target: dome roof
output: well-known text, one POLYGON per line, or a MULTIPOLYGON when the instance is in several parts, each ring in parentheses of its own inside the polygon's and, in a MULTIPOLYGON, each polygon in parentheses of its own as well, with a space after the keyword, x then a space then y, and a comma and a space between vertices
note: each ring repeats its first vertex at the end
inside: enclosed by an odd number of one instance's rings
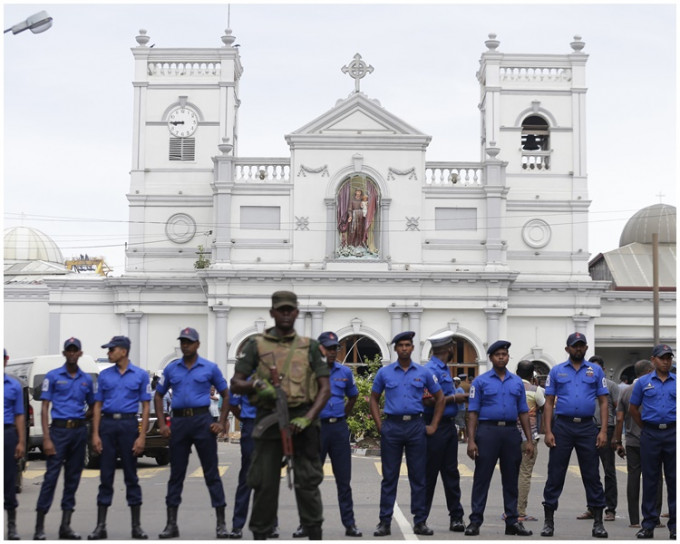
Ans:
POLYGON ((37 229, 22 226, 4 229, 4 257, 5 261, 36 261, 38 260, 62 264, 64 261, 61 251, 55 242, 47 235, 37 229))
POLYGON ((619 247, 623 247, 633 243, 652 244, 652 234, 657 231, 659 243, 676 243, 676 207, 664 204, 657 204, 642 209, 633 215, 629 220, 623 230, 620 238, 619 247))

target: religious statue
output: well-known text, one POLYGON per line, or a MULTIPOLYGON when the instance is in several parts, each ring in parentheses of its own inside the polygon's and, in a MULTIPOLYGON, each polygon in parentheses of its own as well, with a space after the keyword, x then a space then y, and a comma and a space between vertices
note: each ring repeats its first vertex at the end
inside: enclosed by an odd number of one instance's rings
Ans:
POLYGON ((370 258, 374 259, 378 257, 378 249, 375 245, 375 239, 374 235, 378 200, 378 193, 373 183, 369 180, 362 177, 356 177, 347 181, 342 185, 338 194, 337 209, 338 222, 337 227, 340 237, 339 249, 337 253, 339 257, 364 258, 370 258))

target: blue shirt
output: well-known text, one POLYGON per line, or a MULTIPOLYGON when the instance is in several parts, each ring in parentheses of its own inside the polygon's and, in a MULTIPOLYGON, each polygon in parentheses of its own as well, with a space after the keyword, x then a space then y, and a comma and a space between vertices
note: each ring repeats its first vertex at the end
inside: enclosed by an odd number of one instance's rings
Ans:
POLYGON ((121 375, 118 369, 115 365, 104 370, 100 373, 94 401, 102 402, 102 413, 137 413, 139 409, 138 403, 142 401, 149 401, 151 397, 151 388, 147 372, 129 362, 125 372, 121 375))
POLYGON ((493 368, 474 379, 471 385, 469 394, 468 407, 468 412, 477 412, 479 421, 496 421, 500 420, 515 421, 520 413, 525 413, 529 411, 526 399, 524 386, 522 380, 516 375, 506 370, 504 380, 500 378, 493 368))
POLYGON ((595 398, 608 395, 605 373, 598 364, 583 361, 577 371, 569 360, 557 365, 551 369, 546 380, 545 396, 557 396, 555 407, 555 414, 573 417, 593 417, 596 405, 595 398))
POLYGON ((17 379, 6 374, 4 376, 4 424, 15 424, 15 416, 20 415, 24 413, 23 394, 21 382, 17 379))
POLYGON ((254 419, 256 415, 256 408, 249 401, 247 395, 238 394, 231 391, 229 393, 229 402, 230 406, 241 406, 240 419, 254 419))
POLYGON ((339 418, 345 416, 345 397, 352 398, 358 396, 358 389, 355 382, 353 373, 351 369, 336 362, 334 362, 330 372, 330 379, 331 395, 327 403, 320 413, 319 417, 323 419, 330 418, 339 418))
POLYGON ((412 360, 410 365, 405 372, 397 361, 379 369, 374 379, 372 392, 380 394, 385 390, 385 403, 384 412, 389 415, 401 415, 423 413, 422 399, 425 387, 433 394, 441 390, 436 377, 423 366, 417 365, 412 360))
POLYGON ((172 409, 178 409, 204 407, 210 407, 210 385, 214 385, 217 391, 221 393, 228 389, 227 383, 217 365, 210 361, 199 356, 190 369, 184 364, 183 358, 175 360, 168 364, 163 371, 163 374, 157 385, 156 392, 164 396, 168 389, 172 387, 172 409))
POLYGON ((641 416, 642 420, 658 424, 676 422, 676 376, 670 372, 666 380, 662 382, 655 371, 638 378, 634 384, 629 403, 641 407, 641 416))
MULTIPOLYGON (((437 379, 443 393, 445 397, 454 395, 456 392, 450 372, 446 364, 433 355, 430 360, 426 363, 425 368, 429 370, 437 379)), ((458 407, 456 403, 445 404, 443 416, 452 417, 456 415, 458 411, 458 407)), ((434 411, 434 407, 425 406, 424 409, 427 414, 432 415, 434 411)))
POLYGON ((42 384, 41 398, 52 402, 51 415, 52 419, 84 419, 88 404, 90 407, 94 402, 94 385, 91 376, 78 368, 76 375, 72 377, 64 365, 47 373, 42 384))
MULTIPOLYGON (((459 387, 455 389, 456 394, 464 394, 465 392, 465 390, 461 387, 459 387)), ((457 404, 458 410, 464 410, 465 406, 465 401, 462 402, 457 404)))

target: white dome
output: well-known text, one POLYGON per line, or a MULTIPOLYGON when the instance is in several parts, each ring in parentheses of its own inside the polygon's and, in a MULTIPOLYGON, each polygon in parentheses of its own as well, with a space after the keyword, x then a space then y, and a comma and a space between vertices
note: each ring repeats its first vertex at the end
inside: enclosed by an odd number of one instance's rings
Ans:
POLYGON ((56 243, 47 235, 37 229, 22 226, 4 229, 4 261, 36 261, 38 260, 62 264, 64 263, 64 259, 60 250, 56 243))
POLYGON ((658 242, 676 244, 676 207, 664 204, 657 204, 642 209, 632 216, 627 223, 623 230, 620 238, 619 247, 623 247, 633 243, 652 244, 652 233, 658 233, 658 242))

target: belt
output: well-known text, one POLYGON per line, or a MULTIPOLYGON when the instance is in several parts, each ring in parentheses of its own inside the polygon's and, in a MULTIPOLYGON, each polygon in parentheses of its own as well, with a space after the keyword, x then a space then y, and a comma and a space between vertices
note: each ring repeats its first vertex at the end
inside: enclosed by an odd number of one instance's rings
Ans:
POLYGON ((77 428, 82 427, 86 425, 86 419, 52 419, 52 426, 59 428, 77 428))
POLYGON ((137 414, 135 413, 102 413, 102 417, 104 418, 117 420, 124 419, 130 419, 137 418, 137 414))
MULTIPOLYGON (((442 416, 440 420, 440 424, 446 422, 455 423, 456 419, 456 416, 442 416)), ((431 423, 431 422, 433 418, 433 414, 425 415, 425 419, 428 424, 431 423)))
POLYGON ((345 420, 345 416, 340 416, 342 417, 333 417, 321 419, 322 424, 323 423, 328 423, 332 424, 341 421, 345 420))
POLYGON ((481 420, 480 419, 479 424, 487 424, 497 426, 512 426, 516 425, 516 420, 481 420))
POLYGON ((574 423, 591 423, 593 422, 593 418, 592 416, 584 417, 575 417, 563 415, 557 415, 556 417, 559 419, 574 423))
POLYGON ((203 414, 209 412, 209 406, 203 406, 201 407, 188 408, 174 409, 172 411, 172 417, 191 417, 197 415, 203 414))
POLYGON ((409 421, 415 419, 420 418, 424 415, 422 413, 419 413, 415 414, 406 414, 398 415, 390 414, 386 414, 386 419, 404 421, 409 421))
POLYGON ((14 424, 4 424, 4 428, 7 429, 15 428, 17 426, 14 424))
POLYGON ((644 421, 646 422, 643 422, 645 427, 650 427, 656 429, 662 430, 674 428, 676 427, 676 422, 660 423, 656 423, 650 422, 644 421))

